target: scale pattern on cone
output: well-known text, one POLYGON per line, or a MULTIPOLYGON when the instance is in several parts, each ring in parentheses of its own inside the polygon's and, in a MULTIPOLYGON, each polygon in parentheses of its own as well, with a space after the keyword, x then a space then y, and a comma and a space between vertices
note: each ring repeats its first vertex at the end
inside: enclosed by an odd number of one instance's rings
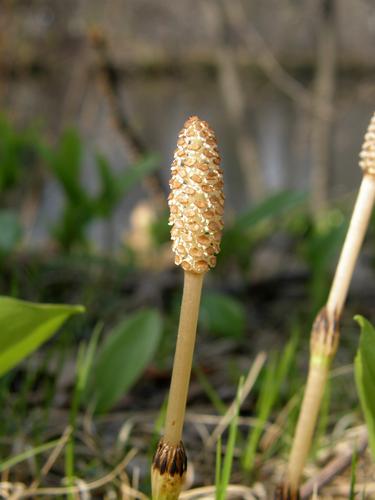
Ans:
POLYGON ((171 236, 173 243, 172 248, 175 254, 175 265, 181 265, 184 270, 202 274, 216 265, 216 255, 220 250, 220 244, 223 226, 224 199, 223 188, 223 175, 220 166, 221 159, 217 149, 217 142, 214 133, 207 123, 194 115, 186 121, 179 135, 171 170, 172 174, 170 185, 171 191, 168 202, 170 209, 169 223, 172 227, 171 236))
POLYGON ((364 141, 360 155, 360 166, 364 172, 375 176, 375 113, 374 113, 370 122, 369 126, 365 135, 364 141))

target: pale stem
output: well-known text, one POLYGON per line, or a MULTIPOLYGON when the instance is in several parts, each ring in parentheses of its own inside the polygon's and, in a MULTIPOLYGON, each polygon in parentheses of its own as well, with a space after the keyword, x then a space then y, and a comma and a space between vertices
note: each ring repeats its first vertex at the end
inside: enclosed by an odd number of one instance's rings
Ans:
POLYGON ((375 196, 375 177, 369 174, 365 174, 360 187, 350 224, 339 260, 327 303, 327 310, 332 313, 340 317, 347 294, 351 279, 357 259, 367 228, 373 207, 375 196))
POLYGON ((311 361, 308 376, 302 404, 298 421, 288 465, 288 470, 287 483, 293 493, 298 491, 300 480, 306 459, 309 452, 316 422, 320 408, 320 402, 323 396, 324 391, 329 369, 329 363, 317 364, 311 361))
POLYGON ((189 272, 184 272, 184 285, 175 355, 167 409, 164 439, 173 446, 177 446, 181 440, 191 371, 199 310, 200 300, 204 274, 196 274, 189 272))
MULTIPOLYGON (((292 492, 297 492, 305 462, 310 449, 312 439, 331 362, 334 352, 330 355, 315 355, 312 348, 307 382, 288 465, 288 471, 287 484, 292 492)), ((339 260, 326 307, 328 315, 336 318, 340 317, 347 294, 350 282, 362 243, 367 229, 375 198, 375 178, 369 174, 365 174, 362 181, 347 234, 339 260)))

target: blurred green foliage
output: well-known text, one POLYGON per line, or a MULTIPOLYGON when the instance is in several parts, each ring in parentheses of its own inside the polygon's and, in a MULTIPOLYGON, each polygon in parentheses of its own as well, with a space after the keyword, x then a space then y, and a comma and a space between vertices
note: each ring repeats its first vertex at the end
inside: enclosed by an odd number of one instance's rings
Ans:
POLYGON ((355 318, 361 329, 361 333, 359 342, 359 346, 355 360, 355 378, 357 390, 362 408, 365 418, 369 435, 369 442, 373 460, 375 461, 375 371, 375 329, 371 323, 361 316, 356 316, 355 318))
POLYGON ((257 205, 238 215, 232 223, 225 226, 221 246, 221 251, 218 258, 219 265, 223 265, 235 261, 245 272, 249 270, 251 265, 251 259, 255 246, 273 233, 280 223, 281 218, 289 215, 297 208, 301 208, 306 201, 306 194, 292 191, 286 191, 273 194, 257 205))
MULTIPOLYGON (((64 206, 60 218, 53 228, 52 235, 64 251, 69 251, 74 248, 87 246, 86 230, 89 224, 98 219, 108 219, 127 193, 148 174, 154 171, 158 165, 158 156, 149 154, 135 164, 115 173, 108 161, 102 154, 97 153, 95 159, 95 168, 99 186, 96 193, 92 194, 84 183, 83 174, 84 151, 82 141, 75 129, 68 129, 63 132, 56 146, 48 146, 39 131, 33 128, 19 130, 4 116, 0 115, 0 191, 2 195, 0 207, 6 207, 9 193, 21 183, 30 182, 30 178, 33 174, 31 167, 46 165, 58 183, 64 196, 64 206)), ((4 237, 0 240, 0 253, 10 253, 20 241, 22 234, 17 212, 0 212, 0 233, 4 233, 4 237)))
POLYGON ((311 315, 314 316, 319 308, 323 305, 327 298, 332 278, 335 263, 344 240, 347 229, 348 223, 341 210, 335 208, 328 211, 323 215, 317 218, 306 212, 299 214, 289 227, 291 234, 293 234, 297 241, 297 252, 303 259, 307 265, 309 270, 309 280, 308 289, 311 315))
POLYGON ((255 412, 256 422, 253 428, 249 432, 246 445, 245 445, 242 458, 242 465, 245 471, 250 472, 254 466, 256 453, 259 441, 273 408, 281 398, 283 386, 286 382, 291 373, 296 360, 296 353, 299 339, 298 334, 298 329, 293 329, 293 335, 280 353, 272 352, 263 370, 261 381, 261 386, 258 400, 257 400, 255 412))
POLYGON ((16 129, 3 115, 0 115, 0 193, 3 195, 7 191, 15 187, 22 177, 31 176, 30 167, 34 162, 38 140, 37 134, 35 130, 31 128, 20 130, 16 129))
POLYGON ((12 251, 22 239, 23 230, 18 217, 14 211, 10 210, 0 210, 0 257, 8 254, 12 252, 12 251))
POLYGON ((13 193, 21 183, 30 183, 30 179, 34 173, 33 168, 36 162, 37 154, 38 135, 36 130, 32 128, 28 128, 21 130, 17 130, 4 115, 0 115, 0 258, 9 254, 21 241, 23 232, 17 211, 17 207, 14 207, 16 197, 13 193))
POLYGON ((241 302, 226 294, 207 291, 202 297, 199 320, 199 325, 208 331, 218 335, 230 337, 239 338, 243 336, 246 328, 246 312, 244 307, 241 302))
POLYGON ((99 183, 99 189, 97 194, 90 194, 88 189, 83 183, 83 149, 81 141, 77 133, 73 128, 64 132, 56 148, 42 147, 41 150, 46 161, 63 191, 65 199, 65 205, 60 219, 55 226, 54 234, 61 247, 67 251, 79 245, 87 245, 86 230, 88 225, 97 219, 110 217, 127 192, 147 174, 153 171, 158 164, 156 155, 148 156, 138 163, 129 167, 120 173, 114 173, 107 159, 101 154, 96 154, 96 167, 99 183))

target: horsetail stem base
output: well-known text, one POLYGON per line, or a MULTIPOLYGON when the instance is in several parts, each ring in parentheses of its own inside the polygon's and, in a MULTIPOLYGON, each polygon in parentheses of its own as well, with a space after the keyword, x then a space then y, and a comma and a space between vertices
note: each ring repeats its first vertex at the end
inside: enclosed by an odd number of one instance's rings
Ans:
POLYGON ((300 500, 300 495, 298 491, 294 492, 293 492, 288 488, 283 485, 279 485, 276 489, 275 491, 274 500, 300 500))
POLYGON ((153 461, 152 468, 152 500, 177 500, 185 480, 187 467, 187 459, 185 449, 182 441, 176 446, 171 445, 162 438, 159 442, 153 461))
POLYGON ((302 404, 293 443, 288 466, 288 476, 286 486, 286 491, 289 491, 292 496, 284 498, 297 498, 298 489, 304 466, 311 444, 314 431, 332 360, 337 350, 339 339, 339 333, 337 317, 335 313, 324 307, 318 314, 312 329, 310 348, 311 352, 308 376, 302 404))

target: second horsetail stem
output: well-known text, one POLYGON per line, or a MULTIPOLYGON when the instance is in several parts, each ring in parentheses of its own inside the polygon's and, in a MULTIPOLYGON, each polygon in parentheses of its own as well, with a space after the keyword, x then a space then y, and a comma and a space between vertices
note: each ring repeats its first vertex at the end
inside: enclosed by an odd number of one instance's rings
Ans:
POLYGON ((309 371, 303 400, 292 446, 284 489, 284 498, 298 499, 298 490, 303 470, 311 445, 313 435, 331 363, 337 349, 339 341, 339 332, 338 325, 346 298, 354 269, 370 219, 375 199, 375 115, 374 113, 367 131, 360 156, 360 166, 363 171, 363 177, 344 244, 342 250, 326 305, 319 313, 314 323, 311 334, 309 371))
POLYGON ((179 135, 172 165, 169 200, 172 247, 176 265, 180 265, 184 271, 184 285, 176 347, 166 417, 165 432, 159 443, 152 465, 152 496, 154 500, 173 500, 177 499, 184 481, 187 465, 187 461, 182 438, 182 434, 192 363, 203 280, 206 272, 216 264, 216 255, 220 250, 224 209, 223 178, 215 134, 206 122, 194 116, 186 121, 179 135))

